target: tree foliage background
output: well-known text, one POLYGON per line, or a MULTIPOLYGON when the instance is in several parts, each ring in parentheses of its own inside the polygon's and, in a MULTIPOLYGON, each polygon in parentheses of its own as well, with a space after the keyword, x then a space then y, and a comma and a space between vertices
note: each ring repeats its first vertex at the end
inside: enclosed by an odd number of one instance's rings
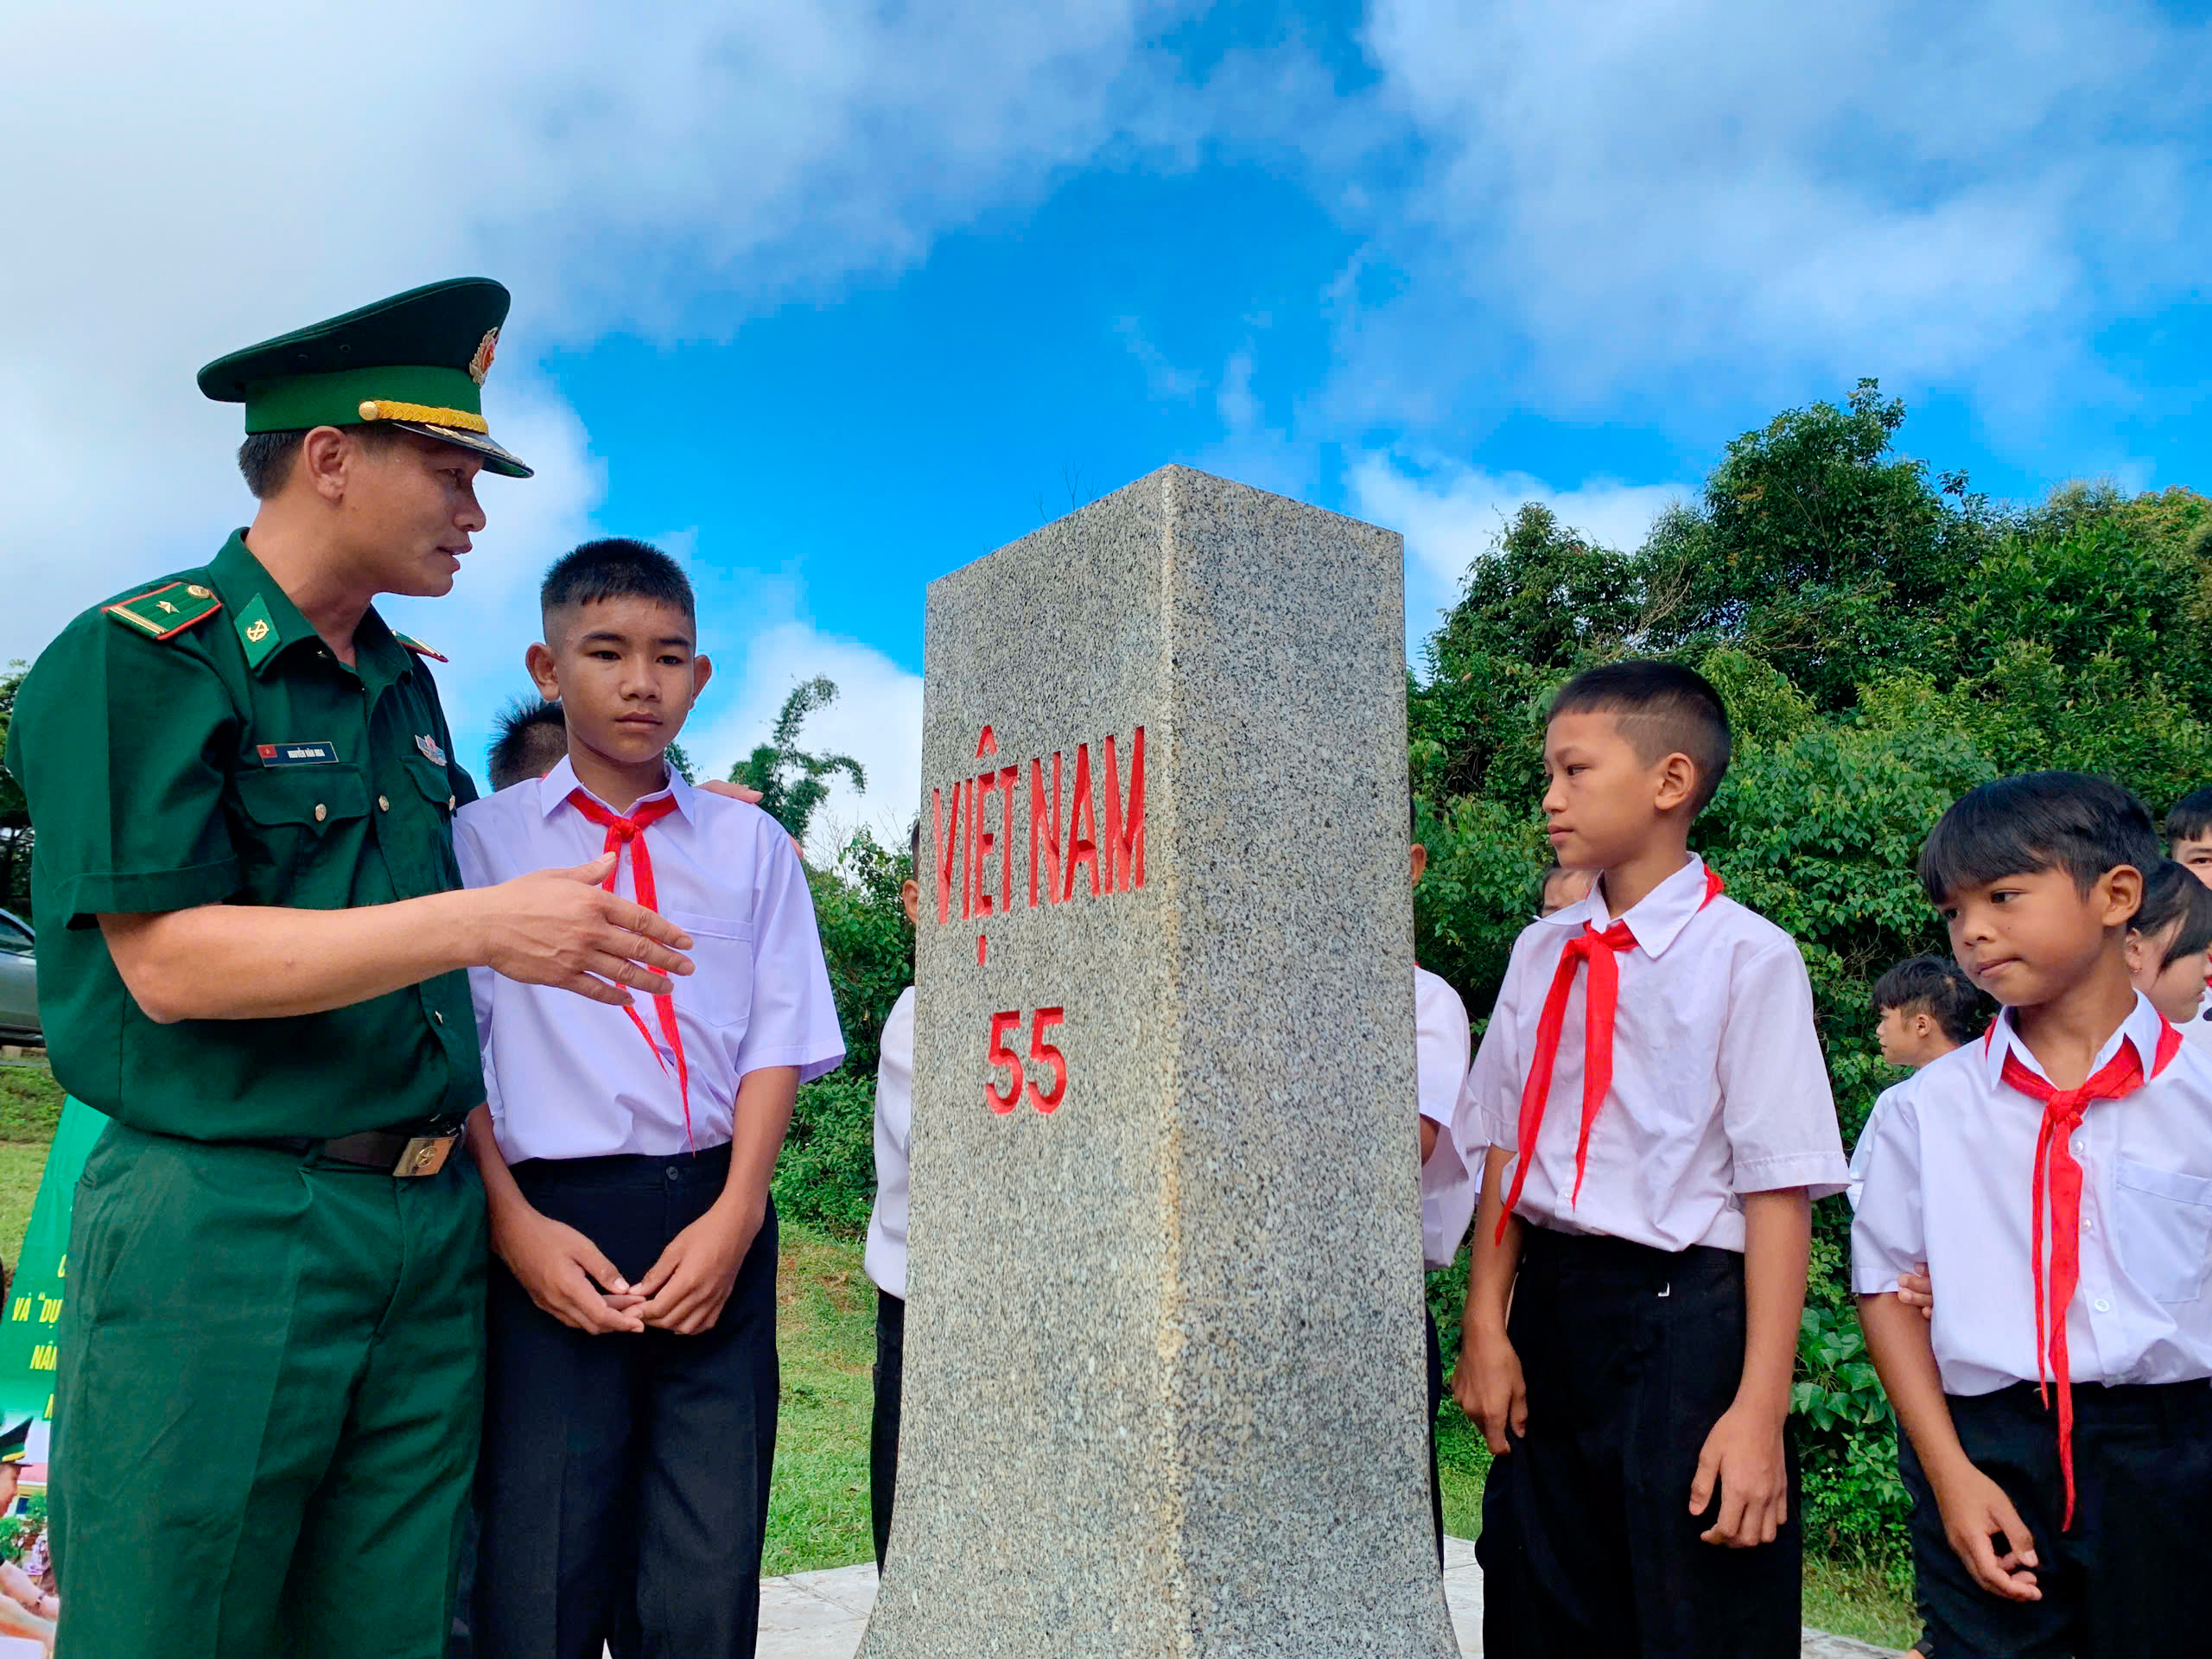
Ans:
MULTIPOLYGON (((1868 1001, 1873 977, 1899 957, 1948 946, 1911 872, 1920 842, 1944 807, 1974 783, 2010 772, 2058 766, 2108 774, 2133 788, 2159 815, 2184 791, 2212 780, 2212 500, 2186 489, 2129 495, 2107 486, 2068 486, 2033 507, 1999 506, 1899 448, 1906 410, 1864 380, 1843 403, 1789 410, 1730 444, 1695 501, 1668 512, 1634 551, 1599 547, 1531 503, 1505 524, 1427 645, 1426 674, 1410 685, 1413 766, 1430 868, 1416 901, 1420 960, 1458 987, 1480 1025, 1548 858, 1539 810, 1541 710, 1557 685, 1578 669, 1627 656, 1659 656, 1700 668, 1724 693, 1737 734, 1736 760, 1692 840, 1742 900, 1795 935, 1808 962, 1847 1147, 1880 1090, 1900 1076, 1878 1060, 1868 1001)), ((1818 1205, 1813 1286, 1796 1393, 1809 1535, 1834 1553, 1901 1561, 1905 1497, 1895 1478, 1892 1432, 1846 1292, 1848 1211, 1837 1198, 1818 1205)), ((1458 1287, 1438 1284, 1438 1299, 1453 1316, 1458 1287)))

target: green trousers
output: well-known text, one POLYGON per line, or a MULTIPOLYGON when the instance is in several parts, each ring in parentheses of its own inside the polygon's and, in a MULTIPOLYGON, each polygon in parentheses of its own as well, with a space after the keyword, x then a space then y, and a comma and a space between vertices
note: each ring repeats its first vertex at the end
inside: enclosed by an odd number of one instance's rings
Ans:
POLYGON ((51 1518, 62 1619, 57 1646, 72 1659, 439 1659, 447 1643, 460 1536, 480 1432, 486 1228, 482 1190, 471 1160, 457 1153, 437 1177, 411 1180, 276 1149, 153 1136, 116 1123, 92 1152, 76 1193, 58 1365, 51 1518))

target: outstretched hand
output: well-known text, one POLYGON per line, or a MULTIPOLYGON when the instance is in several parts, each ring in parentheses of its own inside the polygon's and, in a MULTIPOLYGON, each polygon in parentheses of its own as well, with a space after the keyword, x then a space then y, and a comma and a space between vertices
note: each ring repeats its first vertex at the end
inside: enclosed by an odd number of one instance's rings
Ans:
POLYGON ((482 913, 482 963, 513 980, 564 988, 610 1006, 627 1005, 632 988, 658 995, 673 988, 668 975, 691 973, 690 937, 655 912, 601 888, 617 855, 610 851, 586 865, 533 874, 489 887, 470 890, 482 913))

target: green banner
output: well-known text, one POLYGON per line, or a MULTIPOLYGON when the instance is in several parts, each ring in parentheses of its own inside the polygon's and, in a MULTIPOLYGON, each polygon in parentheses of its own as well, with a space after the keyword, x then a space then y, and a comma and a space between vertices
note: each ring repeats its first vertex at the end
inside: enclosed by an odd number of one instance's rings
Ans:
POLYGON ((41 1180, 27 1234, 7 1299, 5 1319, 0 1321, 0 1440, 12 1438, 12 1432, 28 1420, 29 1428, 22 1459, 25 1484, 42 1484, 45 1466, 50 1460, 50 1427, 56 1363, 56 1333, 65 1293, 73 1196, 86 1158, 108 1122, 104 1115, 73 1098, 67 1100, 41 1180))

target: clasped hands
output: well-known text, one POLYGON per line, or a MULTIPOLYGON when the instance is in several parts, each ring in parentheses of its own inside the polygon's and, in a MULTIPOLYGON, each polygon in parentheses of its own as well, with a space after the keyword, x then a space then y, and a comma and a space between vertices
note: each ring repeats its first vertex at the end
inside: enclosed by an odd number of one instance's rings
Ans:
POLYGON ((680 1335, 697 1335, 714 1328, 765 1217, 765 1203, 749 1204, 727 1192, 708 1212, 677 1233, 643 1278, 632 1286, 586 1235, 518 1200, 494 1206, 491 1217, 492 1246, 537 1306, 563 1324, 588 1334, 639 1333, 651 1327, 680 1335))

